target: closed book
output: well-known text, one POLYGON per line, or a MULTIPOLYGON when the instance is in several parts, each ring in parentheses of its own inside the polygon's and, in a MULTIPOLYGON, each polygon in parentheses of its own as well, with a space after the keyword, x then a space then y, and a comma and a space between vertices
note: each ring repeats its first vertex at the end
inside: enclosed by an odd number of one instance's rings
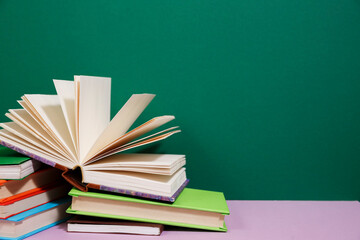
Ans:
POLYGON ((113 118, 110 118, 111 77, 74 76, 74 81, 58 80, 53 81, 57 94, 53 95, 37 94, 24 94, 18 102, 22 108, 16 109, 11 109, 5 115, 12 121, 0 123, 0 144, 39 161, 63 171, 63 177, 75 187, 83 191, 88 191, 89 188, 130 195, 157 200, 173 202, 188 182, 185 171, 185 156, 180 154, 152 154, 122 153, 125 151, 163 140, 179 132, 178 126, 170 127, 152 132, 176 118, 170 114, 153 118, 134 128, 131 127, 155 96, 154 94, 133 94, 113 118))
POLYGON ((69 194, 72 198, 72 206, 66 211, 72 214, 119 219, 134 221, 147 222, 168 225, 218 231, 227 231, 224 219, 226 215, 230 213, 223 193, 219 192, 185 188, 174 203, 158 202, 135 198, 99 192, 83 192, 73 188, 69 194))
POLYGON ((70 205, 70 199, 68 197, 53 201, 29 210, 10 217, 5 219, 0 219, 0 239, 5 240, 18 240, 23 239, 67 220, 69 217, 65 212, 66 208, 70 205))
POLYGON ((18 197, 17 194, 29 194, 29 192, 37 191, 39 187, 40 188, 46 186, 62 179, 60 171, 54 168, 46 168, 38 171, 20 180, 0 180, 0 203, 10 201, 18 197))
POLYGON ((111 219, 94 217, 86 216, 76 215, 67 221, 67 232, 79 232, 102 233, 120 233, 125 234, 148 235, 160 235, 162 232, 164 227, 161 224, 149 223, 111 219))
POLYGON ((14 195, 12 198, 8 198, 0 202, 0 219, 4 219, 30 209, 63 197, 66 197, 71 187, 64 181, 60 181, 55 183, 47 185, 43 187, 37 188, 18 194, 14 195))
POLYGON ((10 149, 0 146, 0 179, 21 179, 29 175, 34 172, 41 167, 42 164, 38 161, 32 159, 26 156, 20 154, 10 149))

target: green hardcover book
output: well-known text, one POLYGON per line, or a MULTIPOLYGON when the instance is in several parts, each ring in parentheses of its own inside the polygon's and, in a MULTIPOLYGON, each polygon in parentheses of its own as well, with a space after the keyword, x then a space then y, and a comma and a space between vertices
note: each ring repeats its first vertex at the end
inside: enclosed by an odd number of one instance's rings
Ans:
POLYGON ((185 188, 174 203, 168 203, 152 201, 129 197, 111 194, 95 192, 83 192, 74 188, 70 191, 69 195, 73 197, 72 201, 72 205, 67 211, 68 213, 81 215, 137 221, 184 227, 218 231, 227 231, 224 219, 225 215, 229 215, 229 210, 223 193, 219 192, 185 188))
POLYGON ((0 166, 3 165, 17 165, 22 163, 30 159, 29 157, 22 155, 8 148, 0 146, 0 166))
POLYGON ((13 180, 17 179, 21 179, 29 175, 41 167, 41 163, 26 156, 24 156, 8 148, 0 147, 0 179, 13 180))

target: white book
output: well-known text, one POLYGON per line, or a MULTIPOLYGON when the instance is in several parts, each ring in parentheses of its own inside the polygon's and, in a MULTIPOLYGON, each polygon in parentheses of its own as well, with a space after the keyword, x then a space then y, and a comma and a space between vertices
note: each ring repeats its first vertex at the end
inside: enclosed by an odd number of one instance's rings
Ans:
POLYGON ((67 221, 67 232, 76 232, 99 233, 120 233, 125 234, 148 235, 159 235, 162 233, 164 226, 160 224, 150 223, 146 223, 129 221, 113 219, 105 218, 92 217, 88 216, 75 215, 71 219, 67 221))
POLYGON ((37 170, 42 166, 41 162, 31 159, 30 159, 18 164, 12 164, 0 165, 0 179, 21 179, 33 173, 37 170))

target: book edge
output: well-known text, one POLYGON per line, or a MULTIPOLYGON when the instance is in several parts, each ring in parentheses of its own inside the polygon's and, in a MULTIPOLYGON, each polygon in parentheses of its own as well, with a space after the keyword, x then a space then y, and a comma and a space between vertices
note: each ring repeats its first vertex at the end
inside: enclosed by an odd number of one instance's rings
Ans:
POLYGON ((33 235, 50 228, 63 222, 67 221, 70 218, 68 217, 65 218, 55 222, 42 227, 25 234, 21 236, 13 238, 3 237, 0 239, 9 240, 20 240, 28 237, 33 235))
POLYGON ((123 189, 119 189, 105 186, 101 185, 88 184, 88 187, 91 188, 108 192, 111 192, 123 194, 131 196, 135 196, 148 199, 161 201, 170 202, 175 202, 176 199, 187 185, 188 184, 190 180, 186 178, 186 180, 174 194, 170 197, 159 195, 140 192, 123 189))
POLYGON ((62 170, 63 170, 64 166, 60 165, 48 160, 37 155, 31 153, 22 149, 7 143, 1 140, 0 141, 0 145, 1 145, 8 148, 13 150, 19 153, 27 156, 31 158, 39 161, 47 165, 54 167, 57 165, 61 166, 63 168, 56 167, 58 168, 62 170))
POLYGON ((156 223, 161 224, 173 226, 182 227, 192 228, 215 231, 226 232, 227 230, 225 223, 225 220, 223 227, 212 227, 199 225, 182 223, 164 221, 141 218, 122 216, 107 214, 89 212, 83 211, 73 210, 70 205, 70 207, 66 210, 67 213, 72 214, 82 215, 89 216, 102 217, 118 219, 135 221, 144 222, 156 223))

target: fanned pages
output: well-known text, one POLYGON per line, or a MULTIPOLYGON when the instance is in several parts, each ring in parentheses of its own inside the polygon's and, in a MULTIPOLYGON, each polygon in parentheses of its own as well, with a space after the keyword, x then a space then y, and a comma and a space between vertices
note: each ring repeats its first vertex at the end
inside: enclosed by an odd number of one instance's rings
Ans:
POLYGON ((174 201, 187 184, 184 165, 186 161, 184 155, 168 154, 123 154, 124 151, 163 140, 179 132, 178 127, 172 127, 155 132, 154 130, 173 120, 174 116, 168 115, 156 117, 129 131, 133 124, 156 95, 150 94, 133 94, 111 121, 110 118, 110 103, 111 79, 105 77, 75 76, 74 81, 62 80, 53 80, 58 95, 27 94, 21 97, 22 100, 18 101, 22 109, 11 109, 5 114, 12 122, 0 123, 0 144, 54 167, 62 169, 64 178, 80 190, 87 191, 89 187, 97 189, 165 201, 174 201))
POLYGON ((6 130, 28 142, 32 144, 32 145, 36 145, 41 149, 59 158, 64 158, 64 156, 57 152, 53 149, 47 145, 40 141, 38 141, 38 139, 19 126, 14 122, 11 122, 7 123, 1 123, 0 126, 6 130))
POLYGON ((43 142, 48 145, 51 146, 60 153, 62 153, 65 157, 66 155, 65 151, 51 138, 51 136, 31 117, 33 116, 29 115, 27 111, 23 109, 10 109, 9 111, 10 113, 5 114, 8 118, 12 120, 25 130, 36 137, 43 142))
POLYGON ((110 122, 110 94, 111 78, 105 78, 82 76, 75 76, 75 81, 77 82, 76 101, 77 99, 76 105, 78 108, 78 114, 76 118, 78 122, 78 136, 79 150, 78 154, 81 163, 96 140, 110 122))
POLYGON ((74 145, 72 142, 61 107, 58 95, 48 95, 32 94, 28 94, 23 97, 24 102, 30 107, 39 120, 39 124, 46 130, 53 139, 57 140, 66 151, 69 156, 74 159, 76 158, 75 149, 74 145))
POLYGON ((74 93, 75 91, 74 82, 72 81, 57 80, 53 80, 61 105, 62 111, 63 111, 67 126, 73 142, 75 149, 77 149, 76 133, 75 118, 75 97, 74 93))
POLYGON ((115 141, 120 137, 124 135, 139 116, 151 101, 155 95, 149 94, 135 94, 131 96, 131 97, 111 121, 109 125, 105 129, 94 144, 89 152, 87 157, 88 157, 102 149, 109 144, 115 141))

